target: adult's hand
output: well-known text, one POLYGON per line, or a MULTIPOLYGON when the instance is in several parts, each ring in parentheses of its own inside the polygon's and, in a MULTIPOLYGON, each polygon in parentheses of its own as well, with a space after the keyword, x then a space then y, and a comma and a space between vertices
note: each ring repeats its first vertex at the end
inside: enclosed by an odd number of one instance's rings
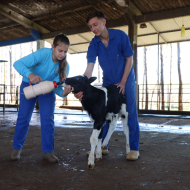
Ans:
POLYGON ((30 73, 28 77, 29 78, 31 83, 35 83, 43 81, 42 80, 42 78, 40 76, 36 75, 35 75, 32 73, 30 73))
POLYGON ((121 82, 123 81, 120 82, 116 84, 117 88, 120 87, 120 89, 119 93, 125 94, 125 82, 121 82))
POLYGON ((82 101, 83 93, 82 91, 81 91, 77 93, 73 93, 75 97, 76 98, 80 100, 78 101, 82 101))

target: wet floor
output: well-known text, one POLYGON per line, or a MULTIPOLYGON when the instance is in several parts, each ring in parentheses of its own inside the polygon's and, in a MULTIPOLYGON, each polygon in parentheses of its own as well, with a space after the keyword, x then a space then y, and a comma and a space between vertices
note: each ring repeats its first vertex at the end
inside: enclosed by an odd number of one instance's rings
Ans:
POLYGON ((141 132, 139 146, 140 156, 137 161, 131 162, 126 160, 126 139, 122 131, 122 122, 118 121, 116 130, 112 136, 109 147, 109 154, 103 156, 101 161, 97 162, 93 170, 88 170, 87 167, 88 158, 85 153, 90 149, 89 139, 92 132, 92 123, 86 113, 80 111, 55 109, 55 142, 54 153, 59 159, 59 163, 55 164, 51 164, 44 160, 41 147, 40 124, 40 117, 36 109, 33 114, 27 138, 23 147, 20 160, 16 161, 10 161, 10 155, 12 151, 14 128, 16 124, 17 114, 12 108, 9 112, 4 114, 0 111, 0 190, 12 189, 17 190, 28 190, 32 189, 47 190, 57 189, 72 190, 87 190, 91 189, 96 190, 102 189, 107 190, 122 190, 126 189, 133 190, 159 190, 163 189, 172 190, 186 190, 190 189, 189 175, 190 169, 189 161, 190 155, 189 151, 190 145, 190 135, 189 137, 190 122, 190 118, 184 118, 157 116, 139 116, 140 128, 141 132))
MULTIPOLYGON (((190 116, 175 116, 147 115, 140 115, 139 120, 140 130, 143 131, 148 131, 177 133, 182 134, 189 133, 190 131, 190 116)), ((72 110, 62 109, 56 108, 54 117, 55 125, 56 127, 73 128, 92 128, 93 124, 88 115, 85 111, 72 110)), ((6 112, 3 114, 2 110, 0 110, 0 125, 5 127, 0 128, 0 130, 6 129, 8 127, 14 126, 16 125, 17 113, 16 109, 12 108, 6 108, 6 112)), ((31 125, 40 126, 40 117, 39 110, 34 110, 30 124, 31 125)), ((116 131, 122 131, 122 123, 120 119, 117 123, 116 131)))

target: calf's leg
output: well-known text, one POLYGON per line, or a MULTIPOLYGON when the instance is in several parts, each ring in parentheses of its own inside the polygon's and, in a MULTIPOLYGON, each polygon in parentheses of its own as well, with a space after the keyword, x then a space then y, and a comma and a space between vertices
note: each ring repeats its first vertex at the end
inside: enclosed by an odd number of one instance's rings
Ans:
POLYGON ((119 114, 121 118, 123 125, 123 130, 126 137, 126 156, 130 151, 129 138, 129 134, 128 119, 128 112, 126 110, 126 104, 122 104, 122 106, 119 114))
POLYGON ((95 156, 96 154, 95 158, 96 157, 95 161, 97 162, 102 159, 102 153, 101 148, 102 136, 103 132, 101 127, 101 131, 98 137, 98 141, 97 146, 95 150, 95 156))
POLYGON ((111 137, 111 136, 113 133, 116 127, 117 123, 117 115, 108 113, 109 115, 109 121, 111 121, 109 124, 109 129, 107 134, 102 144, 102 148, 106 148, 107 144, 108 144, 109 140, 111 137))
POLYGON ((94 157, 95 149, 98 144, 98 137, 101 130, 93 129, 93 130, 92 134, 90 138, 91 148, 90 154, 88 158, 88 167, 89 169, 93 169, 95 165, 94 162, 94 157))

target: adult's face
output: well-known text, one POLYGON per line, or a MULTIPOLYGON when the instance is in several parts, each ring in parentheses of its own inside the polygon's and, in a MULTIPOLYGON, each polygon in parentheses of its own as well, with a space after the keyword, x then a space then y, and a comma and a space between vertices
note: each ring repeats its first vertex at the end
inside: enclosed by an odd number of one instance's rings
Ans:
POLYGON ((103 32, 105 28, 106 20, 102 18, 103 19, 97 19, 99 18, 95 17, 91 19, 90 19, 88 23, 88 25, 90 29, 96 36, 100 36, 103 32))
POLYGON ((52 56, 54 62, 56 62, 62 60, 67 54, 69 47, 69 46, 61 42, 60 41, 56 47, 53 45, 52 46, 53 51, 52 56))

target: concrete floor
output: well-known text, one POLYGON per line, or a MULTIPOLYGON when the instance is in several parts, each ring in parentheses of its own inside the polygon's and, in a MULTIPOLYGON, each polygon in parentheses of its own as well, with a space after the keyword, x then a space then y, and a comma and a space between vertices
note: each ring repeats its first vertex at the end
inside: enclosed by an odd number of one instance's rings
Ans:
MULTIPOLYGON (((139 115, 139 119, 140 129, 142 131, 149 131, 166 132, 177 133, 181 134, 188 133, 190 132, 190 116, 173 116, 153 115, 139 115)), ((62 109, 56 108, 55 111, 54 119, 55 123, 55 127, 74 128, 92 128, 92 123, 89 117, 85 111, 62 109)), ((9 127, 14 127, 16 124, 17 116, 17 112, 16 108, 6 108, 5 113, 3 113, 2 107, 0 110, 0 126, 2 125, 5 127, 0 127, 0 131, 8 128, 9 127)), ((39 110, 35 109, 33 113, 32 118, 30 124, 32 126, 40 126, 40 117, 39 110)), ((122 131, 122 122, 118 121, 116 129, 116 131, 122 131)))
POLYGON ((190 155, 189 156, 190 139, 189 135, 190 123, 190 117, 183 118, 175 116, 139 116, 140 128, 141 131, 139 144, 140 148, 140 156, 138 160, 134 162, 126 161, 125 144, 126 139, 122 131, 121 122, 118 121, 117 127, 111 138, 109 149, 109 154, 103 156, 102 160, 98 162, 93 170, 87 170, 87 158, 86 153, 90 148, 90 144, 89 139, 92 132, 92 123, 86 113, 81 111, 57 109, 55 111, 55 145, 54 150, 55 154, 59 159, 59 163, 55 164, 51 164, 44 160, 41 148, 40 121, 40 117, 38 111, 34 110, 27 138, 23 147, 20 160, 11 162, 10 157, 12 150, 13 139, 17 116, 17 111, 6 107, 6 114, 0 113, 0 190, 6 190, 10 189, 19 190, 28 190, 32 189, 45 190, 57 190, 61 189, 70 190, 97 190, 101 189, 108 190, 126 190, 159 190, 163 189, 172 190, 186 190, 190 189, 189 175, 190 169, 189 161, 190 155))

